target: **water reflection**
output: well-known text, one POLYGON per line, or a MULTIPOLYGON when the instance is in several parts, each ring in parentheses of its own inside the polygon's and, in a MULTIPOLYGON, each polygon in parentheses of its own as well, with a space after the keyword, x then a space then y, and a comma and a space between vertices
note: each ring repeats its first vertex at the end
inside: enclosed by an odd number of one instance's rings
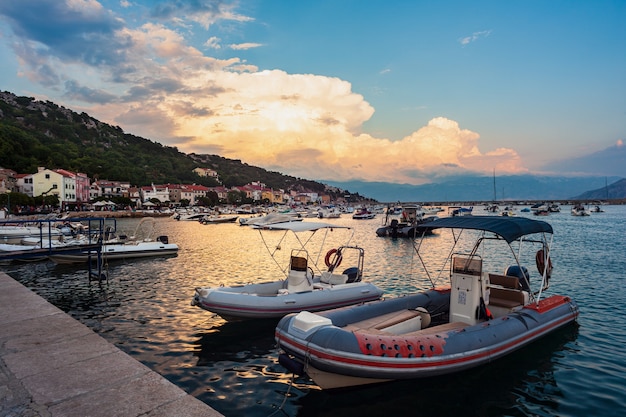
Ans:
POLYGON ((196 366, 205 366, 221 361, 244 362, 250 359, 256 359, 267 355, 275 349, 274 332, 278 320, 260 320, 253 323, 248 321, 234 322, 226 322, 196 335, 198 339, 194 344, 194 354, 197 358, 196 366))

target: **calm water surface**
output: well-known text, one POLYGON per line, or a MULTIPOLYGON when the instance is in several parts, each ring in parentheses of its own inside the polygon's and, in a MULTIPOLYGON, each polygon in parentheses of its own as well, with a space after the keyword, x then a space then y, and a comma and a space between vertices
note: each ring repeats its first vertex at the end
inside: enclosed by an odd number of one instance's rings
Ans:
MULTIPOLYGON (((541 218, 551 223, 555 230, 554 269, 550 293, 568 294, 577 300, 581 313, 578 322, 490 365, 452 376, 392 383, 333 392, 322 391, 305 378, 292 379, 278 363, 273 333, 276 322, 230 323, 189 304, 195 287, 200 286, 266 281, 282 276, 263 245, 259 232, 236 224, 204 225, 157 218, 159 232, 181 247, 178 256, 161 259, 110 262, 107 266, 108 283, 89 283, 85 266, 62 266, 47 262, 1 266, 1 269, 154 370, 226 416, 331 416, 344 415, 377 416, 397 414, 416 416, 622 416, 626 411, 626 292, 624 284, 626 265, 626 206, 605 206, 605 212, 582 218, 570 216, 568 206, 562 212, 541 218)), ((365 276, 392 296, 429 287, 412 256, 413 249, 410 241, 375 237, 382 218, 357 222, 348 217, 328 221, 356 227, 354 242, 366 248, 365 276)), ((294 241, 279 241, 279 232, 265 236, 281 260, 285 260, 294 241)), ((337 228, 326 243, 342 242, 347 235, 337 228)), ((118 221, 118 229, 133 231, 136 220, 118 221)), ((434 236, 427 242, 437 249, 441 236, 434 236)), ((433 248, 433 258, 443 253, 433 248)))

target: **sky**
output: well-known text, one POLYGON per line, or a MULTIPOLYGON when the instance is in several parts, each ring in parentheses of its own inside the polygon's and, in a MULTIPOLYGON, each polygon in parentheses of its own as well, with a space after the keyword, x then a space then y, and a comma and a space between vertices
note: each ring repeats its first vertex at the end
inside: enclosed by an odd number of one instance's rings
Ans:
POLYGON ((433 0, 240 0, 22 0, 0 2, 0 90, 53 102, 121 128, 128 133, 178 148, 181 152, 218 155, 301 178, 424 184, 443 176, 470 172, 507 174, 548 173, 551 163, 623 147, 626 136, 626 0, 477 0, 473 1, 433 0))

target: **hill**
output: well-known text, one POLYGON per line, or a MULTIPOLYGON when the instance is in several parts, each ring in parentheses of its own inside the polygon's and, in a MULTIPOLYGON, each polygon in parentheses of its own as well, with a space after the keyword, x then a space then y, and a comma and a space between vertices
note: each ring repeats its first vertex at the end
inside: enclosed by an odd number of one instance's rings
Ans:
POLYGON ((338 190, 318 182, 294 177, 248 165, 240 161, 213 155, 184 154, 174 147, 164 146, 156 142, 124 132, 122 128, 101 122, 85 113, 78 113, 48 101, 39 101, 29 97, 19 97, 9 92, 0 92, 0 167, 8 168, 20 173, 35 173, 38 167, 61 168, 84 173, 93 179, 128 181, 135 186, 166 183, 199 184, 209 186, 223 185, 227 187, 244 185, 251 182, 260 181, 269 187, 291 191, 306 191, 342 195, 350 191, 338 190), (199 176, 192 171, 197 167, 211 168, 218 173, 221 184, 212 179, 199 176))
POLYGON ((577 196, 577 199, 584 200, 597 200, 618 199, 622 199, 626 198, 626 179, 622 179, 618 181, 604 187, 589 191, 583 193, 577 196))

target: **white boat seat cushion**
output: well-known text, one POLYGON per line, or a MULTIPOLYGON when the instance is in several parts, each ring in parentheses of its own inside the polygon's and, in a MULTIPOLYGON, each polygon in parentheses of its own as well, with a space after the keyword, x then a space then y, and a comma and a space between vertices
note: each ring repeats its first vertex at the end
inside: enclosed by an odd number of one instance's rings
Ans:
POLYGON ((324 283, 332 284, 333 285, 344 284, 346 283, 348 279, 348 275, 344 274, 335 274, 331 272, 327 271, 323 271, 321 274, 320 281, 324 283))

